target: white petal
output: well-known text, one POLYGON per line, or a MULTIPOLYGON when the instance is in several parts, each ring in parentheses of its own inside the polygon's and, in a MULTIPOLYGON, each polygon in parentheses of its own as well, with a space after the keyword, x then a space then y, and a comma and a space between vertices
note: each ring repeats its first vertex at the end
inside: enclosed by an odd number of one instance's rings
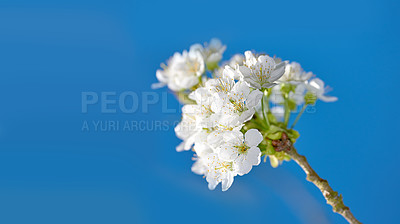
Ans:
POLYGON ((217 38, 212 38, 209 43, 208 46, 210 48, 214 49, 218 49, 226 47, 227 46, 223 46, 221 41, 217 38))
POLYGON ((207 140, 208 144, 209 144, 214 147, 217 146, 219 146, 223 140, 223 132, 218 130, 212 132, 207 136, 207 140))
POLYGON ((246 51, 245 54, 246 64, 251 65, 255 64, 256 62, 257 64, 257 60, 254 55, 251 51, 246 51))
POLYGON ((220 159, 227 161, 234 161, 238 156, 238 152, 234 145, 226 144, 225 144, 218 148, 218 154, 220 159))
POLYGON ((218 183, 215 179, 211 178, 206 178, 206 179, 208 182, 208 186, 209 190, 214 190, 218 184, 218 183))
POLYGON ((312 79, 309 83, 310 86, 318 90, 323 90, 324 86, 324 82, 320 79, 318 78, 314 78, 316 79, 312 79))
POLYGON ((161 70, 157 70, 156 72, 156 76, 158 80, 162 83, 167 83, 168 81, 168 73, 165 71, 161 70))
POLYGON ((214 53, 213 53, 207 57, 206 63, 218 63, 222 58, 222 54, 221 54, 218 52, 214 53))
POLYGON ((321 95, 317 97, 319 98, 319 99, 325 102, 334 102, 338 100, 338 98, 333 96, 329 96, 321 95))
POLYGON ((257 106, 261 101, 263 94, 262 92, 257 89, 255 90, 253 90, 249 95, 246 101, 247 108, 248 106, 249 108, 257 106))
POLYGON ((276 85, 276 83, 266 83, 261 86, 264 88, 270 88, 276 85))
POLYGON ((232 89, 232 92, 231 92, 237 100, 243 102, 244 100, 244 99, 248 98, 250 91, 250 89, 246 83, 242 81, 240 81, 236 83, 232 89))
POLYGON ((245 140, 246 144, 250 147, 257 146, 262 142, 263 138, 262 134, 256 129, 249 129, 245 134, 245 140))
POLYGON ((184 151, 185 142, 181 142, 177 147, 176 145, 176 150, 177 152, 181 152, 184 151))
POLYGON ((251 71, 248 67, 244 66, 239 66, 239 71, 241 74, 242 78, 249 77, 251 77, 251 71))
POLYGON ((223 179, 221 184, 222 186, 222 191, 224 191, 228 190, 231 186, 233 182, 234 178, 232 174, 230 173, 228 173, 226 178, 223 179))
POLYGON ((190 47, 189 51, 192 52, 196 51, 203 52, 204 50, 203 46, 200 44, 194 44, 190 47))
POLYGON ((204 175, 206 171, 207 170, 205 166, 202 162, 201 160, 197 160, 192 166, 190 170, 196 174, 200 175, 204 175))
POLYGON ((240 175, 244 175, 250 172, 252 168, 253 165, 259 165, 259 164, 261 161, 261 152, 259 148, 257 147, 252 147, 247 151, 247 155, 241 154, 235 162, 237 166, 239 176, 240 175))
POLYGON ((199 110, 199 106, 197 105, 189 104, 187 104, 183 106, 182 109, 182 113, 190 115, 192 115, 196 114, 199 110))
POLYGON ((259 148, 257 147, 251 147, 247 152, 247 154, 246 158, 249 163, 254 166, 259 165, 261 161, 261 152, 259 148))
POLYGON ((285 70, 285 68, 286 62, 282 62, 280 63, 276 66, 274 70, 271 74, 270 82, 273 82, 279 79, 284 74, 285 70))
POLYGON ((253 108, 249 109, 245 111, 241 114, 239 118, 239 122, 242 123, 249 121, 253 116, 255 112, 255 110, 256 109, 253 108))
POLYGON ((302 81, 305 81, 309 79, 313 76, 313 73, 311 72, 306 72, 308 73, 303 74, 302 81))
POLYGON ((154 83, 151 85, 151 89, 158 89, 163 87, 166 86, 166 83, 154 83))
POLYGON ((225 100, 223 98, 219 97, 219 94, 215 94, 213 99, 215 100, 211 103, 211 110, 215 113, 220 113, 221 109, 222 109, 225 102, 225 100))
POLYGON ((234 162, 237 173, 241 176, 246 174, 250 172, 252 168, 252 165, 246 161, 246 155, 242 154, 234 161, 234 162))
POLYGON ((224 132, 223 136, 224 142, 232 142, 234 144, 239 145, 243 143, 244 139, 243 133, 241 131, 237 130, 231 130, 233 131, 228 131, 224 132))
POLYGON ((236 71, 228 65, 227 64, 224 68, 223 72, 223 76, 226 76, 233 79, 235 75, 236 71))

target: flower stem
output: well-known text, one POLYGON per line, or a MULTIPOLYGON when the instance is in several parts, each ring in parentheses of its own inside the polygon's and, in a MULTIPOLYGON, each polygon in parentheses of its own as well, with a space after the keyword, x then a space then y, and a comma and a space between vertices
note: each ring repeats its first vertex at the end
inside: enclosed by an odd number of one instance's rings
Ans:
POLYGON ((308 105, 309 104, 304 104, 301 110, 298 114, 296 118, 291 127, 292 130, 297 123, 300 118, 304 112, 306 108, 308 105))
POLYGON ((341 215, 351 224, 361 224, 361 222, 357 220, 351 212, 349 207, 345 206, 343 200, 342 195, 332 189, 327 181, 319 177, 317 173, 312 169, 305 156, 298 154, 295 148, 291 146, 291 149, 286 152, 304 171, 307 175, 306 179, 313 184, 319 188, 327 202, 327 204, 332 205, 333 211, 341 215))
POLYGON ((284 123, 287 128, 287 126, 289 121, 290 115, 290 109, 288 104, 288 100, 289 99, 285 98, 285 102, 284 107, 285 110, 284 115, 284 123))
POLYGON ((268 118, 265 114, 264 101, 265 94, 264 96, 264 93, 261 100, 261 104, 262 110, 261 108, 262 112, 263 118, 265 122, 267 125, 268 128, 270 125, 268 118))

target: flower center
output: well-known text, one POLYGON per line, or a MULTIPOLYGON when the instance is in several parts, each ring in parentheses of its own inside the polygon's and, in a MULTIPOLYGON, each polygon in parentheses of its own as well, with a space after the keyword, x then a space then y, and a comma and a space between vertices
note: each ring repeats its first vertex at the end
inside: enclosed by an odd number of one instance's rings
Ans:
POLYGON ((245 110, 245 106, 243 102, 237 101, 231 98, 230 100, 229 98, 230 103, 233 105, 233 109, 237 112, 239 112, 239 113, 244 111, 245 110))
POLYGON ((231 91, 233 87, 234 83, 233 80, 225 80, 222 78, 218 78, 218 85, 215 86, 215 88, 216 92, 220 92, 227 93, 231 91))
POLYGON ((239 154, 245 154, 248 150, 250 147, 249 147, 244 143, 238 146, 236 146, 234 147, 238 149, 239 154))

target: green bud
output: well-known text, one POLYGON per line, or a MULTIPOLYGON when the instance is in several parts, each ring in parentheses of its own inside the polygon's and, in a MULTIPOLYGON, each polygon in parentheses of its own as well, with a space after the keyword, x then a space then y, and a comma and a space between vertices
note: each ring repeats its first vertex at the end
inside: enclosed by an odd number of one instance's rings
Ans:
POLYGON ((278 167, 279 163, 279 160, 274 156, 269 156, 271 166, 274 168, 278 167))
POLYGON ((316 94, 315 94, 311 92, 307 92, 304 97, 305 103, 309 105, 314 105, 317 99, 317 98, 316 94))
POLYGON ((295 90, 295 86, 287 83, 283 84, 281 86, 281 92, 284 94, 289 94, 290 92, 295 90))
POLYGON ((219 68, 218 63, 219 62, 213 62, 211 63, 206 63, 206 66, 209 71, 212 71, 218 68, 219 68))

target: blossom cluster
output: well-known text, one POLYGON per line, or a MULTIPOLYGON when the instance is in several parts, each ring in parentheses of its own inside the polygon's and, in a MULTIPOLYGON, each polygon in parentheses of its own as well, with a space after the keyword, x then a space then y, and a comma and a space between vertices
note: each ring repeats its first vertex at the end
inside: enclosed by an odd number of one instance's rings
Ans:
POLYGON ((283 161, 291 159, 285 153, 285 141, 294 143, 299 136, 293 128, 307 106, 315 104, 317 99, 328 102, 336 101, 336 97, 326 96, 326 89, 323 81, 310 72, 305 72, 298 63, 285 61, 265 54, 256 54, 250 51, 234 55, 229 61, 221 62, 226 47, 217 39, 212 39, 210 43, 191 45, 190 50, 175 54, 155 73, 160 83, 154 85, 154 87, 166 86, 175 93, 184 104, 182 108, 182 120, 175 128, 176 135, 183 141, 176 147, 177 151, 193 150, 195 154, 192 169, 194 173, 205 176, 209 189, 214 189, 221 182, 223 192, 230 188, 235 177, 244 175, 250 172, 253 167, 260 164, 262 156, 270 158, 271 165, 275 167, 283 161), (290 129, 288 125, 290 114, 296 113, 298 105, 302 108, 290 129))

